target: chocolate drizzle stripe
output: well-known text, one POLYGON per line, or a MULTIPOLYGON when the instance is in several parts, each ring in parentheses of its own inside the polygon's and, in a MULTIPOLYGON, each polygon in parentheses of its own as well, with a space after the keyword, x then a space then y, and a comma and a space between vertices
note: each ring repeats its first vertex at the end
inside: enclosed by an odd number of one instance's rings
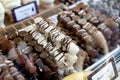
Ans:
POLYGON ((57 49, 52 52, 53 54, 56 50, 57 52, 57 49))
POLYGON ((44 28, 45 31, 48 27, 49 29, 49 25, 45 27, 44 28))
POLYGON ((36 25, 40 26, 41 24, 40 23, 44 20, 40 20, 42 21, 39 21, 36 25))
POLYGON ((46 41, 45 37, 42 41, 41 40, 39 44, 43 42, 45 39, 46 41))
POLYGON ((53 47, 51 47, 50 52, 51 52, 56 48, 53 47))
POLYGON ((43 23, 44 24, 45 21, 43 20, 39 23, 40 27, 43 23))
POLYGON ((54 37, 56 38, 61 34, 58 34, 54 37))
POLYGON ((54 34, 57 32, 55 28, 54 30, 49 33, 54 34))
POLYGON ((41 27, 44 31, 44 26, 48 23, 46 22, 44 22, 41 26, 41 27))
POLYGON ((56 37, 60 34, 53 34, 53 41, 55 41, 56 37))
POLYGON ((45 48, 46 50, 49 44, 48 42, 47 45, 46 44, 45 48))
POLYGON ((66 55, 63 54, 58 61, 59 61, 66 55))
POLYGON ((58 52, 58 54, 54 56, 54 58, 60 55, 61 53, 62 52, 58 52))
POLYGON ((46 23, 43 27, 44 31, 47 27, 48 29, 48 23, 46 23))
POLYGON ((46 22, 42 22, 44 23, 40 26, 42 27, 48 23, 46 22))
POLYGON ((31 34, 32 34, 37 30, 35 28, 31 30, 30 33, 31 34))
POLYGON ((34 37, 37 37, 39 33, 37 31, 36 34, 35 33, 34 37))
POLYGON ((31 35, 34 37, 36 37, 38 33, 36 31, 31 35))
POLYGON ((68 42, 70 43, 67 43, 66 48, 68 51, 69 49, 69 44, 72 42, 68 42))
POLYGON ((50 33, 54 30, 56 29, 54 28, 50 30, 50 33))
POLYGON ((53 36, 51 32, 50 37, 51 35, 51 39, 53 42, 53 36))
POLYGON ((47 49, 49 47, 51 43, 48 43, 45 48, 47 49))

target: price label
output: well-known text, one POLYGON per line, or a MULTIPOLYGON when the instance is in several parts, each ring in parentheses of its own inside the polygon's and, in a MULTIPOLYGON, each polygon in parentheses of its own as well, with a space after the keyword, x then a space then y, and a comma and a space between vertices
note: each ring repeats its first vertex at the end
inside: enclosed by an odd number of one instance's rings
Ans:
POLYGON ((17 7, 12 10, 12 14, 15 22, 18 22, 23 20, 38 13, 39 11, 38 12, 38 7, 36 1, 35 1, 28 3, 22 6, 17 7))
POLYGON ((118 75, 115 62, 113 57, 108 60, 94 71, 92 71, 94 72, 90 74, 87 78, 89 80, 115 80, 115 79, 118 75))

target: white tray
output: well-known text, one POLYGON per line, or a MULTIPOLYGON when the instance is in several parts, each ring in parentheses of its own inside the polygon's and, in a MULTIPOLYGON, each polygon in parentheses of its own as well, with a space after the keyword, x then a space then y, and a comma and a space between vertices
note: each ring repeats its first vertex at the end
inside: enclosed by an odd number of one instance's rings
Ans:
POLYGON ((88 71, 91 70, 89 71, 94 70, 103 63, 103 62, 109 58, 114 57, 117 69, 118 72, 120 72, 120 46, 118 45, 116 49, 115 49, 105 56, 92 65, 86 69, 84 70, 86 71, 88 71))

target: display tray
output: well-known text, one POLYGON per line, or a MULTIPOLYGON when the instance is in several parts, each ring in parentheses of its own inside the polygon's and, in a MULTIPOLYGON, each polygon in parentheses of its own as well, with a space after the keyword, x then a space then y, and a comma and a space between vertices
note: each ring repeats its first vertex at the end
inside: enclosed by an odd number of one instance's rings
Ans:
POLYGON ((117 67, 117 71, 120 72, 120 64, 119 66, 120 62, 120 46, 118 44, 118 47, 105 56, 103 57, 95 63, 86 69, 84 70, 87 71, 93 71, 94 70, 104 62, 108 59, 112 57, 115 59, 116 67, 117 67))
MULTIPOLYGON (((0 29, 0 34, 3 35, 7 34, 7 33, 22 29, 23 28, 24 28, 32 24, 33 22, 34 24, 34 22, 33 18, 41 16, 42 17, 46 19, 47 18, 51 19, 56 22, 57 22, 55 18, 58 16, 56 14, 61 11, 59 10, 64 8, 62 7, 65 5, 61 4, 59 5, 55 8, 54 9, 50 9, 44 12, 45 13, 40 13, 23 21, 10 25, 3 29, 0 29)), ((118 44, 118 47, 105 56, 104 56, 95 63, 86 69, 84 70, 87 71, 92 71, 96 69, 96 68, 102 64, 102 62, 103 62, 109 58, 112 57, 114 57, 117 68, 117 71, 120 72, 120 65, 119 67, 120 61, 120 47, 118 44)))

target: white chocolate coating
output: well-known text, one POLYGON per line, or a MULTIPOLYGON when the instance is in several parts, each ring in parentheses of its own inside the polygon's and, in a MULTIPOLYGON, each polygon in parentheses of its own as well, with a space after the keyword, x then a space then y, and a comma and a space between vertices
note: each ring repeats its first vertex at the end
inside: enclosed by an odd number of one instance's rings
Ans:
POLYGON ((39 44, 43 45, 44 49, 47 44, 47 40, 46 39, 39 44))
POLYGON ((72 54, 76 55, 77 53, 78 55, 79 49, 78 45, 77 47, 75 43, 71 42, 68 46, 68 48, 67 48, 69 53, 72 54))
POLYGON ((64 34, 60 33, 59 34, 56 38, 55 44, 57 44, 57 47, 61 47, 61 40, 66 36, 64 34))
POLYGON ((56 50, 57 52, 57 48, 55 46, 54 49, 49 52, 51 55, 53 52, 53 55, 56 50))
POLYGON ((44 20, 40 17, 38 17, 34 19, 34 21, 36 24, 40 22, 41 21, 42 21, 44 20))
POLYGON ((34 39, 39 33, 37 33, 36 30, 32 35, 34 39))
POLYGON ((19 30, 19 31, 24 30, 28 32, 29 32, 34 29, 36 29, 35 24, 33 24, 29 26, 24 28, 24 29, 19 30))
POLYGON ((65 53, 61 53, 56 57, 54 58, 58 61, 62 60, 61 59, 61 58, 64 54, 65 53))
POLYGON ((76 62, 78 58, 77 57, 76 55, 71 55, 73 54, 66 53, 65 55, 65 59, 66 61, 65 62, 66 64, 71 66, 72 65, 76 62))
POLYGON ((1 65, 0 63, 0 68, 3 67, 7 66, 7 64, 3 63, 1 65))
POLYGON ((54 55, 52 56, 56 57, 59 53, 58 51, 54 51, 54 55))
POLYGON ((53 29, 55 28, 53 26, 49 26, 45 31, 45 34, 47 34, 53 29))

